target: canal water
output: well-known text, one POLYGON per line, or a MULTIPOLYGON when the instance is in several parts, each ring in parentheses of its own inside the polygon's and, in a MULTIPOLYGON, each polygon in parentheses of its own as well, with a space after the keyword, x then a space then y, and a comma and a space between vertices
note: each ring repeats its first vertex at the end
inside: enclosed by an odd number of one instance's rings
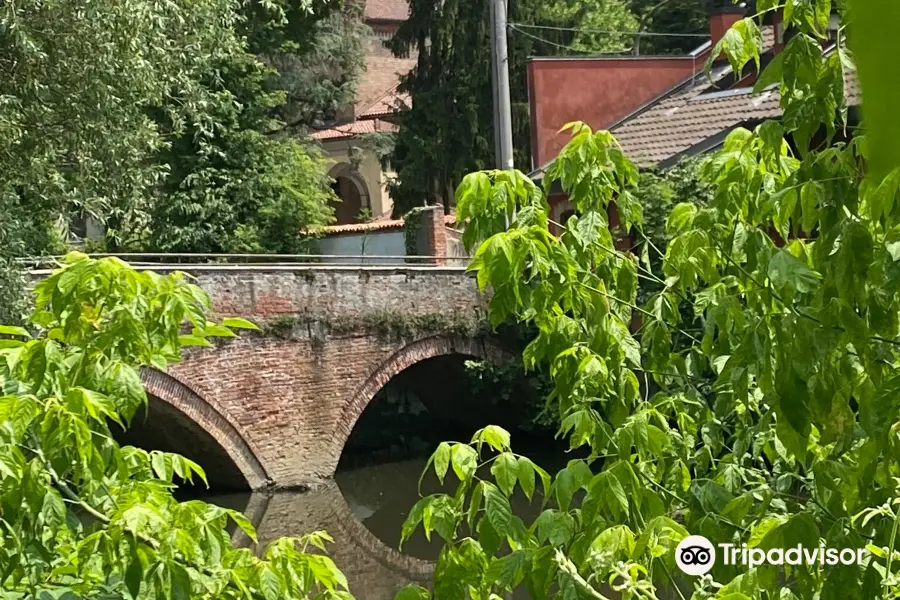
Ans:
MULTIPOLYGON (((419 481, 427 460, 422 458, 338 471, 334 482, 314 490, 301 493, 252 494, 247 493, 210 497, 207 501, 243 511, 257 527, 259 540, 258 550, 279 537, 300 535, 324 529, 334 538, 328 552, 347 577, 352 592, 358 600, 391 600, 399 589, 412 582, 426 586, 430 583, 433 566, 442 545, 436 534, 430 542, 420 530, 400 548, 401 527, 413 505, 420 498, 419 481)), ((540 498, 530 501, 520 491, 512 499, 513 511, 528 522, 540 513, 540 498)), ((442 491, 452 492, 456 481, 451 471, 442 489, 432 472, 423 479, 421 493, 425 495, 442 491)), ((549 461, 532 456, 535 461, 552 472, 564 464, 567 457, 558 453, 549 461)), ((252 543, 237 532, 234 539, 243 546, 252 543)))

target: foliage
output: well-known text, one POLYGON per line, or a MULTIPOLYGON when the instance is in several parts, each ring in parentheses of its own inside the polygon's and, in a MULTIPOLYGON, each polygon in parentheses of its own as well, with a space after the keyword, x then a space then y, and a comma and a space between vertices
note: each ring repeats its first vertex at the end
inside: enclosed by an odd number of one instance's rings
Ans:
POLYGON ((332 222, 333 211, 329 204, 334 198, 327 172, 327 159, 316 147, 289 140, 271 140, 257 130, 220 132, 214 145, 202 143, 195 148, 193 139, 185 137, 180 139, 193 148, 173 151, 169 159, 173 164, 172 175, 167 179, 165 201, 157 203, 152 212, 147 241, 140 246, 155 252, 193 252, 216 253, 243 252, 275 252, 289 254, 304 252, 311 240, 300 232, 332 222))
MULTIPOLYGON (((673 36, 636 36, 633 48, 635 54, 646 55, 686 55, 698 47, 704 40, 700 37, 684 37, 680 34, 709 34, 709 15, 712 8, 733 6, 733 2, 720 0, 631 0, 630 8, 638 18, 639 24, 636 30, 640 32, 666 33, 677 34, 673 36)), ((749 14, 753 14, 755 2, 751 1, 747 10, 749 14)))
POLYGON ((234 337, 232 329, 256 327, 243 319, 226 319, 221 325, 207 321, 208 296, 177 273, 164 277, 150 272, 138 273, 117 259, 90 260, 83 255, 70 254, 62 267, 37 285, 35 309, 29 319, 29 329, 4 326, 0 366, 0 381, 5 395, 0 398, 0 512, 4 538, 0 558, 4 599, 59 598, 185 599, 190 598, 349 598, 344 577, 322 551, 330 538, 322 532, 278 541, 269 546, 260 560, 248 549, 231 548, 230 521, 255 540, 253 527, 241 513, 197 501, 177 502, 171 492, 180 481, 206 481, 202 467, 178 455, 118 445, 111 434, 110 423, 127 424, 147 399, 140 377, 140 368, 161 368, 178 361, 183 347, 209 344, 208 337, 234 337))
POLYGON ((403 218, 404 222, 404 239, 405 251, 407 256, 418 256, 420 252, 419 238, 422 230, 422 214, 426 207, 415 207, 405 214, 403 218))
POLYGON ((284 102, 275 112, 287 132, 300 134, 329 125, 336 119, 339 111, 354 103, 360 73, 364 68, 364 53, 369 31, 363 20, 364 2, 317 1, 310 11, 304 9, 305 3, 294 0, 284 0, 289 6, 289 16, 282 20, 264 11, 255 18, 245 21, 268 32, 276 29, 282 33, 274 39, 249 37, 249 49, 275 70, 267 82, 267 88, 284 92, 284 102))
POLYGON ((49 222, 49 215, 31 212, 25 209, 16 195, 0 193, 0 323, 21 324, 27 308, 27 304, 24 268, 16 259, 23 256, 39 254, 43 252, 57 249, 61 244, 54 234, 58 232, 55 223, 49 222))
POLYGON ((354 94, 356 77, 361 68, 363 35, 359 5, 353 4, 344 12, 326 3, 313 15, 308 4, 294 0, 267 7, 254 3, 243 9, 250 12, 241 23, 249 38, 246 51, 225 57, 205 81, 216 102, 206 106, 205 120, 188 126, 159 117, 160 126, 173 140, 159 156, 169 173, 161 186, 143 237, 136 242, 139 248, 160 252, 261 252, 298 253, 307 250, 310 240, 300 233, 334 221, 331 203, 336 200, 330 184, 327 159, 311 141, 285 137, 285 133, 329 120, 354 94))
MULTIPOLYGON (((296 251, 303 246, 298 230, 329 222, 333 197, 321 154, 310 140, 286 138, 281 118, 293 118, 293 131, 330 118, 354 93, 355 78, 361 67, 364 29, 357 3, 344 11, 338 2, 315 0, 161 2, 157 0, 24 1, 0 14, 0 104, 0 204, 24 207, 45 238, 65 237, 71 219, 89 216, 107 227, 107 249, 230 251, 254 249, 296 251)), ((28 252, 52 250, 40 245, 28 252)))
MULTIPOLYGON (((438 4, 428 0, 412 0, 410 17, 391 41, 396 55, 418 54, 418 65, 403 82, 402 89, 412 95, 412 108, 399 114, 400 129, 390 163, 399 176, 391 189, 396 214, 400 215, 425 201, 429 203, 443 202, 448 206, 454 190, 465 173, 495 164, 493 133, 493 96, 491 83, 489 3, 485 0, 452 0, 438 4)), ((631 41, 627 38, 558 32, 513 30, 509 38, 510 74, 513 115, 515 164, 525 170, 530 164, 530 128, 525 66, 530 56, 580 52, 612 52, 625 49, 631 41), (546 41, 535 40, 534 32, 546 41)), ((614 28, 634 28, 637 24, 620 0, 594 0, 590 2, 517 0, 508 4, 509 22, 567 27, 614 28)))
POLYGON ((201 75, 211 73, 222 57, 241 51, 239 40, 230 33, 237 17, 230 0, 206 0, 177 4, 147 0, 90 0, 27 0, 7 6, 0 16, 0 69, 3 93, 0 97, 0 193, 4 206, 24 206, 37 224, 68 223, 71 216, 84 213, 102 218, 109 214, 121 219, 133 212, 146 210, 150 191, 165 174, 163 166, 150 158, 166 143, 145 111, 148 106, 161 105, 174 88, 180 101, 166 104, 167 117, 177 122, 199 118, 210 94, 200 83, 201 75))
MULTIPOLYGON (((702 179, 703 158, 690 158, 673 167, 661 172, 647 170, 640 173, 636 194, 644 210, 644 219, 641 229, 641 238, 637 242, 643 250, 641 257, 641 264, 655 275, 662 274, 662 259, 671 237, 666 229, 666 220, 673 207, 680 203, 692 203, 706 207, 712 200, 712 186, 702 179)), ((642 304, 653 294, 661 290, 661 284, 652 278, 640 278, 637 303, 642 304)))
MULTIPOLYGON (((479 247, 472 266, 481 288, 491 287, 490 317, 494 325, 510 318, 537 326, 540 333, 523 354, 527 367, 548 366, 564 434, 572 447, 589 449, 588 459, 572 461, 553 478, 511 450, 508 433, 493 427, 478 432, 471 442, 439 445, 429 465, 442 480, 452 471, 458 485, 455 494, 426 496, 413 508, 403 531, 404 539, 419 527, 446 540, 435 573, 435 598, 489 599, 522 588, 534 599, 553 597, 605 600, 612 591, 627 599, 681 598, 744 600, 892 598, 900 594, 896 573, 897 533, 900 522, 900 411, 897 370, 900 359, 900 202, 900 173, 887 148, 869 147, 861 131, 849 142, 834 138, 845 112, 844 79, 853 59, 843 48, 823 54, 819 43, 832 3, 790 3, 785 18, 792 34, 785 50, 766 66, 756 87, 780 86, 783 119, 733 131, 702 168, 702 180, 713 187, 709 204, 678 203, 665 221, 669 240, 659 275, 644 268, 635 255, 614 251, 606 213, 613 198, 627 226, 641 227, 644 217, 634 188, 640 177, 608 132, 593 132, 580 123, 572 126, 573 138, 547 174, 569 194, 579 213, 559 239, 550 235, 541 192, 520 173, 481 172, 467 176, 457 192, 458 216, 470 222, 468 245, 479 247), (829 566, 814 564, 748 567, 717 563, 708 576, 691 580, 674 569, 674 548, 689 533, 752 548, 868 548, 862 564, 829 566), (509 496, 518 487, 530 498, 540 486, 546 509, 533 523, 525 523, 510 510, 509 496), (654 278, 661 287, 642 307, 636 304, 638 276, 654 278), (703 328, 685 332, 678 306, 687 300, 703 328), (627 325, 636 311, 644 322, 634 335, 627 325), (490 463, 492 478, 476 477, 477 466, 490 463), (883 170, 869 173, 863 168, 872 158, 883 170), (830 143, 814 142, 822 132, 830 143), (700 387, 713 381, 709 395, 700 387)), ((712 52, 725 51, 737 70, 759 60, 760 35, 756 22, 746 18, 712 52)), ((776 2, 759 3, 760 11, 777 9, 776 2)))
POLYGON ((548 374, 540 371, 527 371, 520 360, 514 359, 499 366, 487 361, 467 361, 466 370, 473 395, 477 398, 483 398, 487 406, 525 406, 526 413, 518 428, 523 431, 536 431, 553 433, 559 426, 556 408, 546 402, 551 390, 548 374))

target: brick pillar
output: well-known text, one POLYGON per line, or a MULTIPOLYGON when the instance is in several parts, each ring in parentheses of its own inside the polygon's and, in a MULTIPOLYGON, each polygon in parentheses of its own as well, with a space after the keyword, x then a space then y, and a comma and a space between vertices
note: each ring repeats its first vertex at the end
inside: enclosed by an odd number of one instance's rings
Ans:
POLYGON ((447 253, 447 236, 445 227, 444 208, 441 203, 427 208, 420 213, 421 220, 420 239, 423 243, 423 256, 438 257, 428 262, 438 265, 445 265, 447 253))

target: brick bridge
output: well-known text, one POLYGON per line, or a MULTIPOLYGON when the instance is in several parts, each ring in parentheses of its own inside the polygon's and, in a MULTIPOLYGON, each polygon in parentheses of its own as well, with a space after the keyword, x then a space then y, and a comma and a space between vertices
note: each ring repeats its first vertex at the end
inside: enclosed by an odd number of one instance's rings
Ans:
POLYGON ((421 266, 373 267, 186 265, 177 267, 197 278, 197 283, 210 294, 216 317, 241 316, 257 322, 264 332, 242 332, 239 337, 218 342, 216 347, 192 349, 167 373, 146 369, 143 380, 151 397, 148 419, 136 419, 124 442, 180 452, 202 462, 212 482, 222 487, 259 489, 315 487, 332 478, 350 432, 371 399, 394 376, 420 361, 451 354, 498 361, 504 353, 491 339, 476 334, 475 324, 482 322, 487 300, 477 292, 474 280, 461 268, 421 266))

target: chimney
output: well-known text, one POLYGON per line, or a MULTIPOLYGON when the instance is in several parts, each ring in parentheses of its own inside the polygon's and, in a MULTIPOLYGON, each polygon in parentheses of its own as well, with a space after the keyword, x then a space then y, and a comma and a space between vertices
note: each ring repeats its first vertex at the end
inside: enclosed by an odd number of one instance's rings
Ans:
POLYGON ((426 207, 415 216, 420 219, 417 243, 419 255, 433 257, 428 263, 442 266, 446 264, 447 248, 447 235, 445 223, 445 212, 442 202, 435 205, 426 207))
POLYGON ((710 13, 710 36, 713 48, 724 37, 726 33, 734 24, 743 19, 745 12, 745 7, 738 5, 732 5, 714 8, 710 13))
POLYGON ((774 36, 773 54, 778 54, 785 48, 786 42, 784 19, 783 9, 779 9, 772 15, 772 24, 774 36))

